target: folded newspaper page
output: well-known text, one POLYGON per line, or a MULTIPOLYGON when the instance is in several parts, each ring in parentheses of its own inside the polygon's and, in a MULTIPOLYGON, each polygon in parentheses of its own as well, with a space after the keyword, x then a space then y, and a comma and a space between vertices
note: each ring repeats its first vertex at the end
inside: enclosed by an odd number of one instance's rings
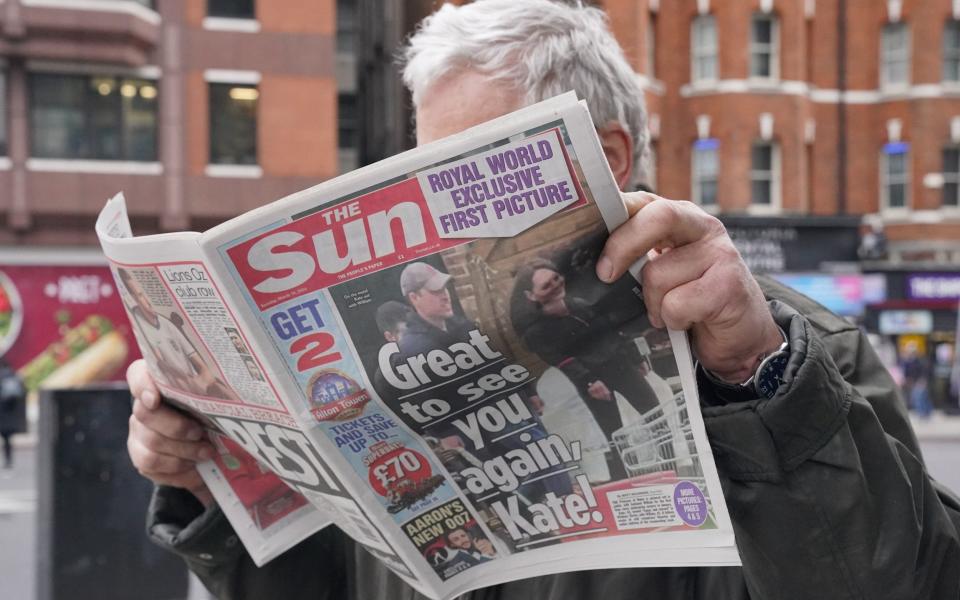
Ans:
POLYGON ((417 589, 438 600, 512 579, 573 570, 623 567, 739 564, 732 528, 703 426, 686 334, 651 327, 635 277, 604 285, 593 273, 607 233, 628 218, 585 105, 568 93, 332 180, 242 215, 206 232, 133 237, 122 196, 109 200, 96 225, 148 365, 165 396, 206 423, 219 455, 201 467, 205 479, 258 565, 332 522, 417 589))

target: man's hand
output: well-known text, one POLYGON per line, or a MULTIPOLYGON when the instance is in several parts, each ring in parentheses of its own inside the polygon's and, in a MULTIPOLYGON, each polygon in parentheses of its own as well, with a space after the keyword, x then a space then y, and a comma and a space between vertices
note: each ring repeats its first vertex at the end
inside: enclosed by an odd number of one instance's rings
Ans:
POLYGON ((534 411, 537 415, 542 416, 544 412, 545 408, 545 404, 541 397, 537 394, 533 394, 529 396, 530 406, 534 411))
POLYGON ((183 488, 193 493, 204 505, 209 506, 214 500, 195 467, 196 462, 207 460, 214 456, 214 449, 206 439, 202 425, 197 421, 165 404, 147 368, 146 362, 141 359, 131 364, 127 372, 127 381, 134 399, 133 412, 130 418, 127 444, 128 452, 134 465, 140 474, 157 484, 183 488))
POLYGON ((622 194, 631 218, 612 233, 597 264, 597 275, 607 283, 619 277, 636 261, 646 255, 650 259, 642 271, 642 287, 649 318, 654 326, 690 331, 694 352, 702 365, 726 381, 737 383, 747 380, 754 372, 761 357, 777 349, 782 342, 782 337, 770 313, 762 292, 738 253, 721 222, 690 202, 666 200, 647 192, 622 194))
POLYGON ((604 401, 609 401, 613 399, 611 391, 608 388, 603 381, 598 380, 589 383, 587 389, 589 396, 594 399, 604 401))
POLYGON ((457 435, 452 435, 442 438, 440 441, 440 447, 443 449, 461 449, 465 447, 464 443, 461 437, 457 435))

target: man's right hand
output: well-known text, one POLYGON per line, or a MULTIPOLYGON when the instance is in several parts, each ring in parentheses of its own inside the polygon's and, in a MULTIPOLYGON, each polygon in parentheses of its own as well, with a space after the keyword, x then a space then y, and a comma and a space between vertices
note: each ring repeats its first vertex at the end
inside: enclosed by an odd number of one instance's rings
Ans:
POLYGON ((610 401, 613 399, 613 395, 603 381, 598 380, 590 382, 587 389, 588 393, 593 399, 605 401, 610 401))
POLYGON ((130 458, 140 474, 157 484, 183 488, 190 491, 207 507, 212 503, 213 499, 196 468, 196 463, 213 458, 215 450, 206 438, 202 425, 196 420, 164 403, 144 360, 140 359, 132 363, 127 371, 127 381, 134 399, 133 410, 130 418, 127 445, 130 458))

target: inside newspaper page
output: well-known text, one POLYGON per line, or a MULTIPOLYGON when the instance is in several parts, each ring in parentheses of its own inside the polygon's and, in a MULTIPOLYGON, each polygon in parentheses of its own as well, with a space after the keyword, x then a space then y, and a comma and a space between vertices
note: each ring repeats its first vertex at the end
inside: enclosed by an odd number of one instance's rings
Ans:
MULTIPOLYGON (((244 329, 225 302, 202 261, 196 233, 181 233, 133 239, 122 196, 110 201, 98 219, 97 229, 140 348, 162 393, 209 424, 216 415, 233 412, 239 404, 260 404, 273 393, 261 368, 264 360, 252 350, 244 329)), ((210 436, 217 453, 214 458, 199 465, 201 475, 256 564, 260 565, 332 522, 334 515, 320 511, 234 442, 211 428, 210 436)), ((288 415, 283 417, 290 426, 295 426, 295 420, 288 415)))
MULTIPOLYGON (((243 450, 267 467, 417 589, 434 598, 451 598, 468 590, 535 575, 593 568, 739 564, 732 528, 704 430, 686 335, 651 327, 635 277, 628 275, 608 286, 596 278, 594 268, 606 236, 628 218, 586 107, 568 93, 335 179, 250 212, 198 236, 168 239, 190 246, 255 363, 263 385, 254 392, 214 402, 202 393, 185 393, 189 408, 207 416, 227 457, 243 450)), ((152 261, 162 276, 171 251, 160 243, 137 247, 138 265, 152 261)), ((255 372, 221 370, 226 389, 249 384, 255 372)), ((210 324, 196 340, 221 336, 210 324)), ((223 341, 212 362, 231 350, 223 341)))
POLYGON ((288 399, 298 396, 297 388, 270 344, 258 343, 249 322, 249 311, 231 301, 201 255, 197 233, 178 233, 132 238, 122 194, 110 200, 98 218, 97 233, 110 264, 143 355, 160 390, 179 407, 196 415, 210 430, 209 435, 218 452, 214 459, 198 466, 201 475, 257 565, 261 565, 330 523, 334 523, 418 590, 431 593, 374 520, 354 498, 338 472, 337 453, 318 450, 316 432, 303 430, 288 399))

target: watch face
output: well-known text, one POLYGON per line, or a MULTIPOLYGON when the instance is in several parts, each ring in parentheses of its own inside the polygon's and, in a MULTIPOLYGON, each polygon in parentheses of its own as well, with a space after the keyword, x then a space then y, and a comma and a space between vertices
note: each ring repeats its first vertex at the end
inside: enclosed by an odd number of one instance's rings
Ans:
POLYGON ((789 358, 789 352, 782 352, 769 357, 761 366, 755 383, 756 389, 760 396, 768 399, 774 396, 782 383, 785 371, 789 358))

